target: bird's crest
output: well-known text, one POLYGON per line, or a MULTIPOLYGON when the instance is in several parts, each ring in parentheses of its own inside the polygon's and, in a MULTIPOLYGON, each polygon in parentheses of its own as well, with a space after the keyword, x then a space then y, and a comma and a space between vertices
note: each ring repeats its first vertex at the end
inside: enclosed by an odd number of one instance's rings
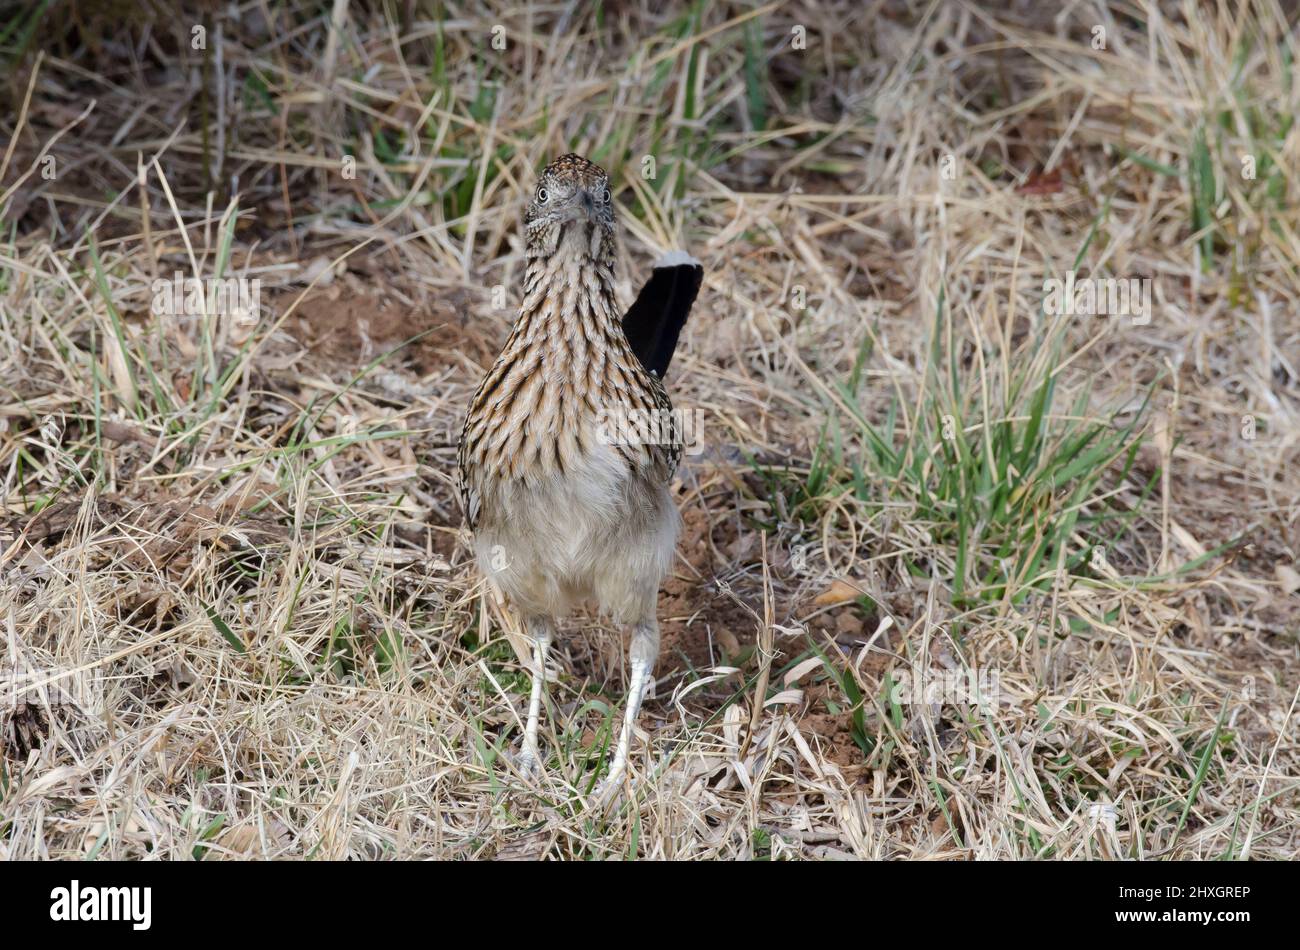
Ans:
POLYGON ((545 167, 540 177, 544 179, 567 180, 577 184, 586 184, 609 179, 606 170, 583 156, 573 153, 569 153, 556 159, 545 167))

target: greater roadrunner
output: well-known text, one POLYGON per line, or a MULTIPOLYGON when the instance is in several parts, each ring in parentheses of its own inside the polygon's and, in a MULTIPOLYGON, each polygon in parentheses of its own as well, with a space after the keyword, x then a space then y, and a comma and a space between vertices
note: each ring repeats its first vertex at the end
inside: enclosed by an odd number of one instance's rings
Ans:
POLYGON ((586 600, 631 629, 626 707, 620 735, 604 788, 617 784, 626 767, 632 730, 658 654, 657 592, 673 560, 680 518, 668 488, 682 453, 682 432, 661 381, 702 280, 701 264, 680 251, 666 255, 621 321, 614 288, 615 236, 614 210, 606 171, 581 156, 569 153, 544 168, 524 217, 527 255, 523 303, 503 351, 478 388, 464 422, 458 458, 462 498, 480 568, 517 611, 534 646, 531 695, 520 761, 523 774, 534 775, 541 765, 537 736, 548 649, 555 635, 555 620, 586 600))

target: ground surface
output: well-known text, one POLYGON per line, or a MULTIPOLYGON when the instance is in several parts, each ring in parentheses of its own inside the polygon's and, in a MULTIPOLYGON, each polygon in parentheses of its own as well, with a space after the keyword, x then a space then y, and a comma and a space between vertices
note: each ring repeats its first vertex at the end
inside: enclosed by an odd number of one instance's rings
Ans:
POLYGON ((1300 655, 1300 262, 1294 23, 1269 1, 1232 9, 1076 4, 1061 14, 1030 4, 870 4, 703 4, 680 15, 633 6, 460 9, 441 25, 409 4, 392 20, 339 4, 246 5, 241 23, 207 20, 207 49, 193 50, 186 18, 52 13, 7 41, 0 213, 0 857, 465 857, 1294 858, 1297 851, 1300 655), (597 617, 573 618, 555 655, 543 778, 528 784, 512 768, 528 689, 522 643, 471 567, 453 485, 454 446, 467 398, 509 331, 522 270, 517 220, 537 167, 572 148, 611 169, 625 247, 619 276, 626 301, 660 251, 684 245, 706 263, 706 283, 668 380, 676 402, 703 419, 703 439, 676 484, 685 522, 678 564, 662 595, 663 650, 634 751, 631 795, 603 813, 586 805, 622 697, 622 639, 597 617), (1075 267, 1082 276, 1152 279, 1151 318, 1046 314, 1043 281, 1075 267), (260 312, 157 313, 152 282, 177 273, 261 279, 260 312))

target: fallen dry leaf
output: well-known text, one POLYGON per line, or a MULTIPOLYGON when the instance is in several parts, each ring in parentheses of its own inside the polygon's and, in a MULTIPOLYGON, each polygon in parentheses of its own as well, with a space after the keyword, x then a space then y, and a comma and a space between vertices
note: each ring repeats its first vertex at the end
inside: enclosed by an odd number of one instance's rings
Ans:
POLYGON ((814 598, 813 605, 818 606, 826 606, 850 602, 863 595, 863 591, 843 580, 837 578, 823 591, 814 598))

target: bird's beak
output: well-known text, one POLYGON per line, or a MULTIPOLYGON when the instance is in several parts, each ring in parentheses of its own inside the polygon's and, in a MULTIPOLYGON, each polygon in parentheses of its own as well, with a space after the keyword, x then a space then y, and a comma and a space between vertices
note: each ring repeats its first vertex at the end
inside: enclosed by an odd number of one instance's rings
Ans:
POLYGON ((592 195, 584 189, 578 189, 561 211, 563 221, 584 221, 589 224, 598 222, 597 205, 592 195))

